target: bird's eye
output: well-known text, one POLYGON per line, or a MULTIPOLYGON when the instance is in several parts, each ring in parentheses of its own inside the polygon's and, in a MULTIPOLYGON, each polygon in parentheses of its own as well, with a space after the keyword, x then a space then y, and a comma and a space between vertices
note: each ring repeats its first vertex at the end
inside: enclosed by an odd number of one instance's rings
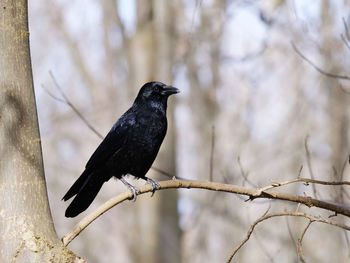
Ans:
POLYGON ((157 85, 153 88, 155 92, 159 92, 160 89, 158 85, 157 85))

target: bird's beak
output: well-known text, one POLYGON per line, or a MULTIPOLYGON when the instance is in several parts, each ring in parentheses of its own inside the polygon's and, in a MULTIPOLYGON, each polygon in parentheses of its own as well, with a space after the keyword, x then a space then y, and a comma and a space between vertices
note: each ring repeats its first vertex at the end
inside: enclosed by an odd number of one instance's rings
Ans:
POLYGON ((174 87, 170 86, 163 86, 161 93, 162 95, 166 95, 171 96, 169 95, 175 94, 180 92, 180 90, 174 87))

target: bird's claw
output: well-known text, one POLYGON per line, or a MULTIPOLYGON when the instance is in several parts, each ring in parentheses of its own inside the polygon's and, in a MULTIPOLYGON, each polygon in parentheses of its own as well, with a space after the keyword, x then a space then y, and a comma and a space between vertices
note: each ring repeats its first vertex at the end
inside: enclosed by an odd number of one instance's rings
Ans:
POLYGON ((133 196, 129 199, 132 200, 134 202, 136 201, 137 197, 137 195, 141 193, 140 189, 137 187, 130 185, 128 185, 128 187, 132 195, 133 196))
POLYGON ((151 190, 152 192, 151 197, 154 195, 155 191, 161 189, 161 187, 159 183, 155 181, 150 178, 147 178, 147 181, 150 185, 151 183, 152 190, 151 190))
POLYGON ((126 187, 127 186, 130 191, 132 195, 130 199, 131 200, 133 200, 135 202, 137 198, 137 195, 141 193, 140 189, 138 187, 134 186, 127 182, 124 178, 120 178, 120 179, 123 183, 126 187))

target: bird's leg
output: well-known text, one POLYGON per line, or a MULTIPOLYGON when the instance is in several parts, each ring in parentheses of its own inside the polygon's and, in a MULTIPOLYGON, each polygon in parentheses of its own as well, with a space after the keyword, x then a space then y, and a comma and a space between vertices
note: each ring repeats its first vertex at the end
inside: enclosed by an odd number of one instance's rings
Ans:
POLYGON ((147 178, 146 179, 147 183, 151 184, 152 188, 152 193, 151 198, 154 194, 156 189, 157 190, 161 189, 161 187, 159 183, 155 181, 150 178, 145 177, 147 178))
POLYGON ((131 191, 132 195, 132 199, 135 203, 137 195, 138 194, 140 193, 140 189, 139 188, 134 186, 127 182, 124 178, 120 178, 120 179, 126 187, 129 187, 127 188, 131 191))

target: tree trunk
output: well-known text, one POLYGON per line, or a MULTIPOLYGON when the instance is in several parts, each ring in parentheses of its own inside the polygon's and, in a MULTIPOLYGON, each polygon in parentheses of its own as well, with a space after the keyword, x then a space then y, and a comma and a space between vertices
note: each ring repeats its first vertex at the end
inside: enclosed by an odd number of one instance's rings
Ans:
POLYGON ((76 256, 63 246, 55 231, 49 207, 42 159, 41 146, 34 95, 30 55, 27 8, 27 1, 23 0, 13 1, 2 0, 0 7, 1 26, 0 31, 0 152, 0 201, 1 205, 0 212, 0 262, 73 262, 76 256))
MULTIPOLYGON (((171 85, 173 84, 172 68, 174 64, 175 20, 176 3, 171 1, 163 0, 154 5, 154 12, 153 29, 155 33, 155 50, 153 59, 155 68, 156 79, 171 85)), ((179 216, 177 208, 178 198, 178 191, 159 191, 159 201, 158 214, 157 245, 157 257, 155 262, 160 262, 175 263, 181 261, 181 230, 179 226, 179 216)), ((168 126, 167 134, 154 165, 171 174, 176 176, 176 135, 174 112, 175 109, 174 104, 176 97, 169 99, 167 112, 168 126)))
MULTIPOLYGON (((150 0, 137 2, 137 31, 131 44, 129 60, 131 64, 130 69, 130 86, 139 88, 144 83, 148 81, 155 80, 163 82, 167 84, 172 84, 173 46, 174 26, 171 19, 172 15, 172 4, 168 1, 157 1, 157 5, 150 0)), ((137 203, 143 227, 139 229, 139 235, 146 237, 147 242, 142 241, 142 249, 140 249, 140 243, 135 242, 133 251, 137 251, 139 255, 134 255, 134 261, 151 262, 179 262, 181 257, 180 252, 180 231, 178 219, 177 205, 178 195, 177 191, 159 191, 154 196, 151 202, 140 198, 137 203), (147 210, 143 209, 147 206, 147 210)), ((176 98, 170 98, 168 104, 167 116, 168 120, 168 127, 167 134, 154 164, 154 166, 175 175, 175 130, 173 114, 174 108, 172 102, 176 98)), ((151 170, 148 172, 147 176, 157 180, 158 173, 151 170)))

